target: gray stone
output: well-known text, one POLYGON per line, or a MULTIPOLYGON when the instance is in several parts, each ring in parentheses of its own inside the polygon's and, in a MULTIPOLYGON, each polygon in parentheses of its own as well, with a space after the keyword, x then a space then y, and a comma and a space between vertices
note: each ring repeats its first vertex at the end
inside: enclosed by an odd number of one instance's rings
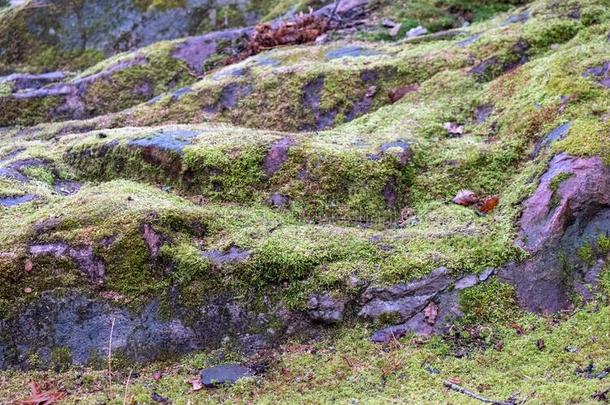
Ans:
POLYGON ((251 369, 237 364, 226 364, 202 370, 200 376, 202 384, 207 387, 214 387, 222 385, 230 385, 235 383, 242 378, 250 377, 254 375, 251 369))
POLYGON ((246 250, 241 249, 235 246, 231 246, 226 252, 222 252, 218 250, 214 250, 206 251, 202 253, 204 257, 208 258, 211 262, 217 265, 220 265, 228 263, 233 263, 242 262, 247 260, 251 257, 251 252, 246 250))
POLYGON ((569 132, 570 129, 574 123, 571 121, 560 125, 547 134, 543 140, 537 144, 532 155, 534 157, 538 156, 541 150, 545 149, 557 141, 565 138, 569 132))
POLYGON ((339 299, 333 298, 327 293, 320 294, 311 296, 308 301, 308 309, 307 314, 312 320, 325 323, 337 323, 343 321, 345 309, 346 299, 339 299))
POLYGON ((468 275, 458 280, 455 284, 455 289, 460 290, 461 290, 472 287, 478 283, 478 277, 474 275, 468 275))
POLYGON ((479 276, 479 280, 480 282, 484 282, 488 280, 494 273, 495 275, 495 269, 490 267, 484 269, 482 273, 479 276))
POLYGON ((371 340, 376 343, 388 343, 396 339, 398 339, 410 333, 412 333, 418 336, 429 336, 434 333, 434 329, 426 321, 424 315, 421 313, 416 315, 404 323, 388 327, 377 331, 372 335, 371 340))
POLYGON ((264 159, 263 164, 263 169, 267 177, 273 176, 281 167, 285 163, 288 158, 288 153, 291 147, 295 145, 295 141, 290 138, 282 138, 272 144, 264 159))
POLYGON ((0 206, 9 208, 21 205, 36 200, 37 196, 30 194, 24 194, 26 195, 11 197, 4 197, 0 198, 0 206))

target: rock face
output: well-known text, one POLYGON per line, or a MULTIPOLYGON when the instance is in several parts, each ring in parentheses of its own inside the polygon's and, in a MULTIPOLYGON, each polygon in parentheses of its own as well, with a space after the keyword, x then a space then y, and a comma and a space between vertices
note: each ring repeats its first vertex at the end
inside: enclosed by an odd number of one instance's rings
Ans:
MULTIPOLYGON (((25 34, 36 39, 43 46, 56 47, 66 52, 96 51, 108 55, 147 45, 157 41, 178 38, 236 26, 247 26, 255 24, 260 17, 267 12, 263 7, 252 7, 255 2, 240 0, 224 0, 220 1, 198 0, 156 2, 145 0, 140 1, 124 0, 108 2, 89 0, 77 2, 66 0, 46 0, 43 7, 27 7, 27 4, 14 10, 23 19, 25 34), (225 13, 232 13, 232 17, 225 19, 220 17, 225 13)), ((7 49, 13 44, 0 42, 0 49, 7 49)), ((0 58, 6 55, 0 54, 0 58)))
POLYGON ((502 271, 501 276, 515 284, 520 303, 528 310, 549 313, 570 307, 569 294, 580 283, 594 284, 587 275, 590 270, 585 263, 572 263, 581 247, 595 242, 598 236, 607 234, 610 230, 610 170, 599 157, 580 158, 561 153, 553 158, 536 191, 524 204, 524 210, 519 223, 520 229, 517 244, 531 255, 531 259, 521 263, 511 265, 502 271))
POLYGON ((74 364, 92 364, 106 358, 112 328, 112 352, 115 357, 143 363, 184 354, 197 349, 209 349, 219 346, 222 340, 228 337, 234 338, 238 348, 250 354, 267 346, 268 336, 252 334, 251 330, 264 329, 268 320, 247 309, 247 305, 227 298, 219 298, 200 308, 195 320, 190 312, 178 305, 172 308, 168 317, 157 302, 151 302, 139 311, 134 311, 102 299, 84 295, 76 291, 69 291, 59 294, 45 292, 32 304, 24 308, 17 317, 0 323, 0 368, 23 365, 27 360, 28 355, 36 353, 47 362, 53 351, 59 348, 69 351, 74 364))

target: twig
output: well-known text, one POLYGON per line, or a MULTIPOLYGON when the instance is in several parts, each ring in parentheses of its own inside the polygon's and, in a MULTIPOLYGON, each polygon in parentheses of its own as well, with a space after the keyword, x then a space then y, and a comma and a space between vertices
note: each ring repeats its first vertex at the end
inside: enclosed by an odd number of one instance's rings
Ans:
POLYGON ((496 405, 516 405, 517 401, 512 397, 505 401, 498 401, 489 399, 481 396, 473 392, 468 390, 465 388, 446 380, 444 383, 444 386, 452 390, 466 395, 474 399, 478 400, 482 402, 491 404, 496 405))
POLYGON ((113 317, 111 322, 111 326, 109 339, 108 350, 108 384, 109 394, 112 388, 112 363, 111 365, 112 357, 112 344, 113 334, 115 322, 115 318, 113 317))
POLYGON ((128 377, 126 382, 124 396, 123 405, 127 405, 128 390, 133 369, 130 369, 128 377))
POLYGON ((327 21, 327 24, 330 24, 333 19, 335 15, 337 10, 340 3, 340 0, 336 0, 335 3, 334 7, 327 21))

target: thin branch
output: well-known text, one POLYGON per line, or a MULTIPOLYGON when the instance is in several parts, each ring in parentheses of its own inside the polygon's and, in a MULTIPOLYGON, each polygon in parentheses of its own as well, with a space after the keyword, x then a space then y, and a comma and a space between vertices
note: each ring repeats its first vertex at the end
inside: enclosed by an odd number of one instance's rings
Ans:
POLYGON ((128 390, 133 369, 130 369, 128 377, 126 382, 124 395, 123 404, 123 405, 127 405, 128 390))
POLYGON ((340 0, 336 0, 335 3, 334 7, 327 21, 327 24, 330 24, 333 19, 335 15, 337 10, 340 3, 340 0))
POLYGON ((498 401, 489 399, 481 396, 459 385, 453 383, 449 381, 445 381, 444 386, 452 390, 466 395, 474 399, 478 400, 482 402, 491 404, 496 405, 516 405, 519 403, 512 397, 505 401, 498 401))
POLYGON ((115 319, 113 316, 111 323, 110 334, 109 338, 108 351, 108 382, 109 394, 112 388, 112 363, 111 365, 112 357, 112 346, 114 327, 115 323, 115 319))

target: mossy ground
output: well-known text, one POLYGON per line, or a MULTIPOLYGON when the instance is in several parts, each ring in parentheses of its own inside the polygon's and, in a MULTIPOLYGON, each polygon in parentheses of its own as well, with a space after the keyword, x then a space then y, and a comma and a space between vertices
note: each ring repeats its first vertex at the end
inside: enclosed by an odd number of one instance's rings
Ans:
MULTIPOLYGON (((140 105, 132 111, 81 122, 42 124, 33 128, 9 128, 0 135, 0 158, 19 148, 26 149, 1 164, 25 158, 45 158, 50 167, 25 170, 29 184, 0 178, 0 196, 37 195, 37 200, 14 208, 0 208, 0 310, 9 315, 44 290, 78 287, 94 294, 113 292, 122 304, 137 308, 152 296, 162 299, 170 288, 178 288, 184 300, 195 306, 212 290, 270 294, 295 309, 302 308, 310 292, 352 293, 347 281, 351 275, 375 284, 388 284, 415 279, 443 265, 456 274, 476 272, 526 257, 513 243, 522 201, 532 193, 551 156, 561 152, 610 160, 609 91, 582 73, 607 61, 609 21, 603 1, 530 3, 530 21, 501 26, 506 15, 467 27, 468 34, 482 33, 481 38, 465 48, 457 44, 468 35, 452 40, 415 44, 358 44, 380 54, 327 61, 325 54, 346 44, 277 49, 265 55, 282 62, 277 68, 259 64, 261 55, 209 75, 192 86, 194 91, 177 101, 167 96, 154 105, 140 105), (103 286, 94 286, 70 260, 35 259, 32 273, 23 272, 29 244, 59 242, 91 246, 108 267, 103 286), (195 131, 198 135, 181 151, 166 152, 152 163, 130 141, 153 136, 163 130, 195 131), (323 76, 320 109, 338 111, 331 131, 295 132, 303 125, 313 125, 314 115, 302 112, 302 89, 323 76), (461 188, 501 198, 499 206, 487 216, 450 202, 461 188), (203 114, 203 106, 217 103, 228 84, 252 85, 252 93, 214 118, 203 114), (369 86, 361 75, 372 70, 380 76, 370 114, 343 124, 352 102, 361 99, 369 86), (264 156, 272 143, 289 136, 296 142, 281 169, 270 177, 263 175, 264 156), (217 268, 201 254, 205 250, 225 250, 233 245, 252 252, 249 260, 217 268), (145 222, 167 239, 158 258, 153 259, 140 233, 145 222), (369 158, 385 143, 400 139, 408 143, 413 157, 402 166, 399 151, 391 150, 380 160, 369 158), (565 138, 532 153, 548 132, 567 122, 574 122, 565 138), (59 196, 51 187, 57 179, 83 181, 82 191, 72 196, 59 196), (386 92, 395 86, 416 84, 420 88, 390 106, 386 92), (382 193, 390 177, 400 185, 396 206, 388 209, 382 193), (289 196, 293 205, 283 209, 270 208, 266 202, 273 192, 289 196), (258 130, 211 124, 183 125, 208 120, 227 121, 265 129, 258 130), (471 73, 478 62, 495 58, 495 64, 481 75, 471 73), (528 63, 505 69, 516 61, 515 45, 521 44, 528 63), (456 137, 445 129, 446 122, 464 125, 464 134, 456 137), (490 107, 488 117, 478 123, 475 113, 480 106, 490 107), (568 17, 575 8, 580 8, 580 20, 568 17), (44 228, 50 218, 59 218, 55 226, 44 228), (411 213, 400 219, 404 207, 411 213)), ((317 342, 287 344, 277 352, 266 375, 228 388, 190 393, 184 381, 215 359, 199 353, 175 365, 156 364, 133 375, 128 395, 148 403, 152 390, 179 403, 238 402, 333 403, 355 399, 368 403, 471 403, 469 398, 442 388, 442 380, 459 377, 461 384, 490 398, 503 399, 518 391, 532 403, 592 403, 591 394, 606 387, 604 380, 586 379, 575 371, 592 363, 599 370, 608 367, 607 291, 602 289, 597 303, 551 319, 523 314, 516 306, 513 288, 495 281, 463 293, 460 302, 466 316, 450 335, 425 341, 408 337, 386 348, 369 343, 370 325, 351 324, 336 328, 317 342), (159 382, 151 381, 151 374, 163 368, 167 374, 159 382)), ((0 397, 22 397, 27 378, 58 379, 73 393, 67 401, 93 402, 108 397, 121 404, 128 371, 118 371, 108 394, 104 372, 76 369, 60 374, 7 372, 0 375, 0 397)), ((572 260, 590 262, 597 252, 609 252, 608 235, 601 235, 593 244, 583 246, 572 260)), ((58 349, 52 367, 62 370, 68 354, 58 349)), ((601 286, 610 286, 608 271, 602 272, 601 286)))
POLYGON ((483 324, 474 329, 460 331, 448 338, 421 339, 405 337, 388 346, 369 343, 370 330, 361 326, 352 327, 310 344, 288 342, 272 357, 270 367, 264 376, 244 380, 232 387, 191 392, 187 381, 196 378, 200 368, 219 363, 218 353, 191 355, 178 364, 159 363, 133 371, 127 385, 129 370, 114 373, 110 387, 107 372, 84 369, 76 369, 58 374, 53 371, 39 372, 6 372, 0 383, 0 396, 9 399, 25 397, 29 379, 54 382, 71 393, 64 403, 95 403, 100 400, 112 404, 121 404, 126 396, 142 403, 150 402, 153 391, 177 404, 230 402, 235 403, 330 403, 356 401, 367 403, 386 403, 391 402, 429 404, 446 403, 473 404, 472 398, 443 388, 443 382, 450 378, 467 388, 487 398, 503 400, 514 394, 532 404, 598 403, 591 395, 608 387, 603 379, 587 378, 585 371, 591 364, 593 375, 608 367, 608 326, 609 306, 589 306, 571 315, 550 319, 517 314, 511 320, 513 326, 497 324, 483 324), (463 346, 476 343, 480 348, 464 352, 463 346), (154 380, 153 374, 162 374, 162 379, 154 380))

